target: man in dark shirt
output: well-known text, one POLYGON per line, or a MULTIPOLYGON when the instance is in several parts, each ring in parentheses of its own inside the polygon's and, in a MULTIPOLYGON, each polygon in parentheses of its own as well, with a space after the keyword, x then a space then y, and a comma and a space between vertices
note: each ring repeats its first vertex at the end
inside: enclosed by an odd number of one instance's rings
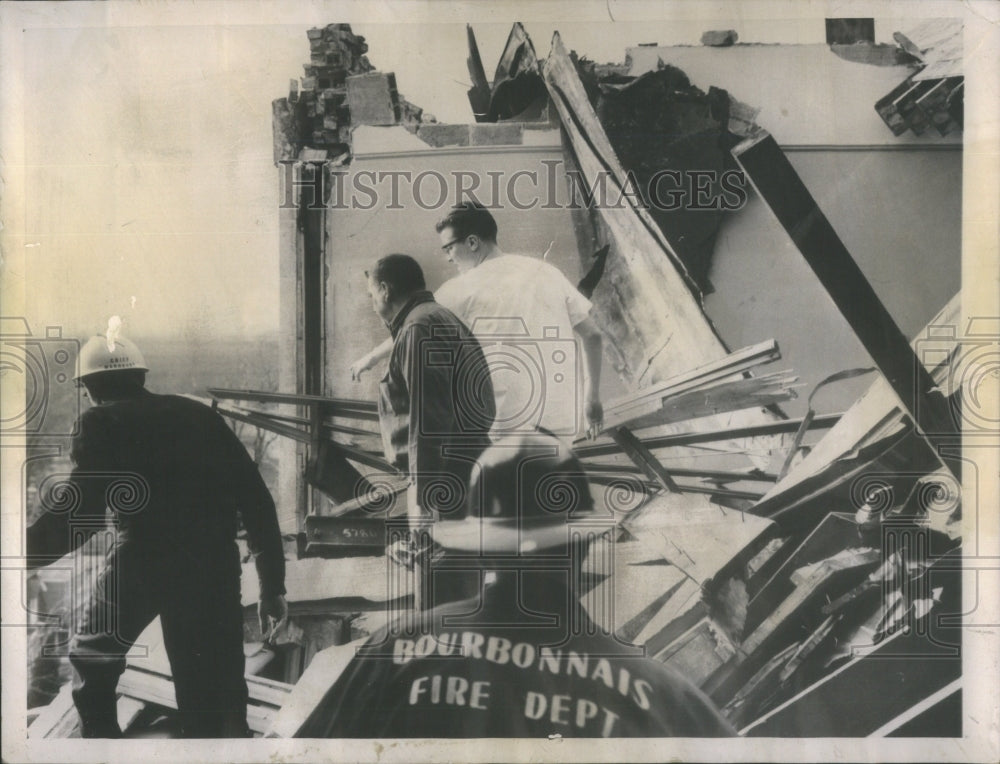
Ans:
POLYGON ((380 383, 379 416, 386 459, 411 477, 409 508, 412 517, 424 512, 449 520, 461 514, 472 464, 489 442, 488 435, 496 412, 489 369, 478 341, 453 313, 436 303, 426 287, 422 271, 415 259, 403 254, 392 254, 380 259, 366 276, 374 310, 385 322, 393 340, 387 372, 380 383))
POLYGON ((147 625, 159 615, 174 682, 182 734, 187 737, 236 737, 248 735, 239 550, 235 540, 241 518, 261 583, 259 611, 263 628, 281 623, 286 615, 283 548, 274 503, 252 459, 221 417, 206 406, 186 398, 153 394, 143 387, 147 368, 138 348, 126 338, 93 337, 81 348, 78 377, 95 405, 82 414, 72 446, 73 469, 64 495, 73 506, 45 512, 27 531, 27 547, 31 568, 46 564, 80 546, 104 526, 106 507, 112 511, 117 533, 104 568, 84 608, 69 653, 77 675, 73 694, 85 737, 119 737, 115 691, 129 649, 147 625))
POLYGON ((404 615, 371 636, 297 733, 298 737, 486 738, 609 737, 710 737, 735 735, 733 728, 698 689, 664 665, 644 656, 642 648, 622 643, 590 621, 579 602, 581 563, 590 543, 613 531, 613 519, 596 514, 581 464, 564 444, 547 433, 504 436, 483 453, 473 474, 466 520, 434 524, 434 537, 445 553, 433 564, 434 588, 440 603, 416 621, 404 615))

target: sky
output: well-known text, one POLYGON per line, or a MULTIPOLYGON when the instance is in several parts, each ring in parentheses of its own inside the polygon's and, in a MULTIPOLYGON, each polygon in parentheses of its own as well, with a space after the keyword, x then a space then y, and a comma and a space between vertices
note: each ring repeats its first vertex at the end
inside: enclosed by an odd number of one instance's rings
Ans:
MULTIPOLYGON (((370 43, 369 58, 379 70, 395 72, 400 93, 444 122, 470 122, 465 21, 472 21, 488 76, 493 71, 513 21, 522 20, 542 56, 557 28, 567 45, 598 61, 623 61, 626 46, 642 43, 697 44, 706 29, 736 29, 742 42, 816 43, 824 40, 823 16, 815 4, 659 3, 546 3, 466 6, 440 3, 306 3, 302 4, 153 2, 127 6, 85 3, 24 5, 17 17, 5 3, 4 30, 8 50, 4 62, 4 171, 10 195, 4 207, 6 279, 24 279, 24 312, 33 327, 60 326, 67 335, 85 336, 101 330, 111 315, 120 315, 132 336, 252 337, 278 328, 278 172, 272 162, 271 101, 286 94, 309 56, 306 29, 346 19, 370 43)), ((894 23, 878 24, 878 39, 890 39, 894 23)))

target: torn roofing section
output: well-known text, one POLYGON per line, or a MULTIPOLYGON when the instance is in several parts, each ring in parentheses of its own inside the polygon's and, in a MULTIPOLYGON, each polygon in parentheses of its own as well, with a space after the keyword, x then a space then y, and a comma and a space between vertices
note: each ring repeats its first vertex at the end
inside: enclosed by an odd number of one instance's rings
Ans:
POLYGON ((738 169, 729 152, 744 135, 757 129, 752 110, 742 104, 733 102, 726 91, 712 86, 705 92, 693 86, 683 70, 667 65, 632 78, 613 72, 606 76, 592 63, 580 60, 577 67, 599 119, 622 164, 637 180, 637 186, 651 215, 675 250, 701 292, 711 292, 708 274, 718 232, 729 210, 709 204, 697 208, 695 198, 679 210, 662 201, 680 192, 684 183, 674 179, 697 177, 705 180, 706 198, 720 198, 724 174, 738 169))
POLYGON ((960 19, 937 19, 925 21, 905 32, 894 32, 894 38, 901 48, 918 62, 919 69, 901 82, 876 103, 876 111, 895 136, 902 136, 909 132, 922 136, 937 133, 943 136, 960 133, 964 122, 963 28, 960 19))
POLYGON ((905 49, 920 60, 925 67, 915 76, 915 80, 934 79, 963 76, 963 24, 961 19, 930 19, 922 22, 915 27, 894 33, 894 39, 905 49))
POLYGON ((758 110, 757 121, 770 132, 781 146, 849 146, 868 147, 934 143, 961 144, 960 133, 943 137, 933 133, 892 136, 872 106, 914 72, 912 65, 872 66, 844 59, 824 44, 786 45, 737 44, 723 48, 695 46, 634 47, 628 49, 629 74, 636 76, 659 69, 663 65, 676 67, 685 73, 692 85, 706 91, 712 86, 724 88, 733 100, 753 105, 758 110), (806 81, 800 75, 804 70, 812 73, 806 81))
POLYGON ((497 66, 492 85, 492 93, 489 114, 485 121, 514 120, 536 119, 544 104, 546 91, 539 75, 539 62, 530 39, 520 22, 515 22, 512 28, 497 66))

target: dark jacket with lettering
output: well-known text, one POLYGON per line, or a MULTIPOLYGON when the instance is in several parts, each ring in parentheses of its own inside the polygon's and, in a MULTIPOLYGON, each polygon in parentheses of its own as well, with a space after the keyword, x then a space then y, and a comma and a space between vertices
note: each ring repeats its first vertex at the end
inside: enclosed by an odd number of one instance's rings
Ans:
POLYGON ((386 459, 401 469, 407 471, 416 487, 418 500, 422 507, 443 512, 460 509, 464 502, 465 491, 472 464, 489 442, 488 434, 495 416, 495 400, 489 370, 479 342, 455 315, 434 301, 431 292, 422 291, 413 295, 389 324, 393 345, 386 374, 380 384, 379 415, 386 459))
POLYGON ((240 577, 235 550, 238 518, 242 520, 260 579, 262 596, 283 594, 285 567, 281 537, 273 500, 248 452, 220 416, 205 405, 181 396, 159 395, 143 390, 138 396, 93 406, 82 415, 71 449, 74 466, 62 493, 66 506, 52 506, 27 531, 27 554, 50 557, 32 561, 41 565, 72 550, 103 525, 107 507, 111 509, 118 532, 115 550, 172 575, 187 573, 189 578, 200 572, 240 577))
POLYGON ((710 737, 736 734, 731 726, 700 691, 666 666, 644 656, 641 649, 614 640, 578 611, 576 634, 568 633, 572 620, 565 617, 568 590, 517 585, 514 574, 505 574, 479 598, 440 606, 428 614, 418 630, 402 631, 400 620, 374 635, 323 698, 296 736, 301 737, 407 737, 474 738, 505 737, 543 738, 556 734, 566 737, 710 737))

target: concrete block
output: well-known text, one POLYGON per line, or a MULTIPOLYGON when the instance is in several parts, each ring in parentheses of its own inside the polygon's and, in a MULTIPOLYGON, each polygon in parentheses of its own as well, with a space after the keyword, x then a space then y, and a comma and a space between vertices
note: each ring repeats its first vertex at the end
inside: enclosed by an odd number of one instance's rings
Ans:
POLYGON ((470 146, 470 126, 465 124, 424 124, 417 129, 417 136, 429 145, 436 147, 453 146, 470 146))
POLYGON ((738 33, 734 30, 710 30, 702 34, 701 41, 702 45, 714 47, 726 47, 731 46, 736 43, 738 39, 738 33))
POLYGON ((521 145, 523 141, 523 126, 519 123, 483 123, 471 125, 471 145, 485 146, 490 145, 521 145))
POLYGON ((367 74, 355 75, 347 78, 347 97, 353 125, 393 125, 399 121, 399 107, 394 75, 373 72, 367 74))
POLYGON ((280 162, 295 161, 295 127, 293 115, 287 99, 282 98, 272 102, 273 161, 277 166, 280 162))

